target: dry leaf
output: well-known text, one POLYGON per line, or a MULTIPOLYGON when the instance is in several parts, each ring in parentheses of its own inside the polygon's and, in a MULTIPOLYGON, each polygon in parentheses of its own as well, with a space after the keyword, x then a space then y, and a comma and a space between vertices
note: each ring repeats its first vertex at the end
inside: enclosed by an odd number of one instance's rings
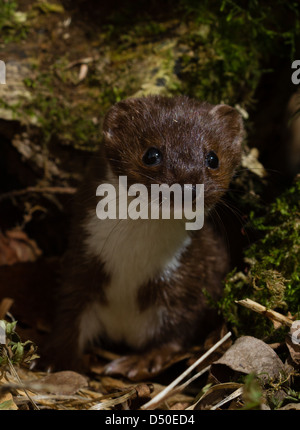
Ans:
POLYGON ((132 383, 129 381, 125 381, 121 379, 113 378, 109 376, 103 376, 101 379, 101 384, 104 389, 108 392, 113 392, 117 390, 123 390, 129 387, 132 387, 132 383))
POLYGON ((224 399, 228 394, 241 388, 242 384, 231 382, 226 383, 218 384, 211 387, 203 394, 193 409, 211 409, 213 405, 218 403, 224 399))
POLYGON ((60 372, 52 373, 40 379, 39 382, 44 385, 45 385, 45 389, 43 391, 50 393, 64 395, 70 395, 74 394, 79 390, 85 387, 87 387, 88 383, 86 378, 82 375, 78 373, 71 371, 62 371, 60 372))
POLYGON ((20 230, 9 230, 4 234, 0 232, 0 265, 12 265, 16 263, 23 262, 34 262, 42 253, 34 240, 29 239, 26 233, 20 230))
POLYGON ((91 369, 95 372, 103 372, 109 375, 121 375, 134 382, 142 381, 157 376, 173 365, 183 360, 191 357, 191 351, 182 352, 172 355, 168 348, 162 348, 160 349, 153 350, 146 354, 135 354, 122 356, 119 358, 108 363, 105 367, 94 365, 91 369), (154 369, 149 368, 149 357, 155 358, 158 353, 162 363, 154 369), (132 368, 132 372, 127 370, 132 368))
POLYGON ((153 391, 153 386, 152 384, 148 384, 144 383, 136 386, 135 387, 137 394, 138 397, 141 398, 146 398, 150 397, 150 396, 153 391))
POLYGON ((15 403, 14 403, 12 394, 10 393, 6 393, 2 395, 0 395, 0 410, 18 410, 18 408, 15 403))
POLYGON ((283 407, 279 408, 279 410, 300 410, 300 403, 290 403, 288 404, 283 407))
POLYGON ((136 396, 133 396, 128 403, 128 404, 129 409, 139 409, 141 405, 150 400, 151 398, 151 392, 152 394, 154 388, 152 384, 150 383, 144 383, 133 386, 136 392, 136 396))
POLYGON ((234 376, 235 372, 243 373, 245 374, 254 373, 258 376, 264 379, 273 378, 279 376, 280 372, 284 370, 284 365, 274 350, 261 340, 255 338, 250 336, 243 336, 238 339, 219 360, 212 364, 211 373, 219 382, 227 381, 234 376))
POLYGON ((0 303, 0 320, 3 319, 5 319, 5 317, 7 313, 11 307, 14 301, 13 299, 6 297, 7 298, 3 298, 0 303))

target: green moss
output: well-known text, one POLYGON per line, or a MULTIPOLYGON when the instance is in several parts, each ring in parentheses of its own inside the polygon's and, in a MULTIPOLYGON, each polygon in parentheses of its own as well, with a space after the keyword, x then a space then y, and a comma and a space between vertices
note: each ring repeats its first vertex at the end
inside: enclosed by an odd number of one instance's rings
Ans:
POLYGON ((17 1, 6 0, 0 0, 0 41, 3 43, 8 43, 12 41, 17 42, 26 37, 28 30, 28 26, 26 22, 27 17, 25 13, 18 11, 18 5, 17 1))
POLYGON ((240 409, 245 410, 257 410, 261 409, 262 402, 263 398, 263 393, 260 381, 255 374, 251 373, 248 375, 246 375, 244 379, 243 394, 244 406, 240 409))
POLYGON ((263 73, 269 71, 268 61, 275 51, 277 56, 292 58, 295 52, 296 39, 299 35, 299 21, 300 5, 295 3, 287 4, 279 0, 271 5, 266 1, 259 2, 255 0, 237 2, 229 0, 224 0, 220 6, 220 2, 212 1, 199 2, 186 0, 180 2, 186 21, 192 20, 193 24, 191 30, 183 36, 181 42, 186 48, 186 52, 178 60, 179 75, 182 81, 181 91, 196 97, 217 103, 221 100, 229 104, 240 103, 247 107, 252 100, 253 94, 263 73), (201 26, 208 30, 200 32, 201 26), (279 19, 283 16, 288 19, 279 19))
POLYGON ((251 334, 261 337, 269 336, 273 331, 272 323, 265 318, 236 304, 235 301, 245 298, 250 298, 269 308, 286 314, 289 312, 294 315, 300 315, 300 268, 299 264, 300 258, 300 204, 299 200, 300 186, 300 178, 297 178, 293 186, 279 197, 272 203, 264 216, 256 217, 254 213, 251 214, 251 228, 255 227, 261 235, 260 239, 245 251, 245 262, 247 266, 244 273, 234 271, 229 274, 226 282, 223 297, 218 303, 219 310, 237 333, 242 334, 251 334))
MULTIPOLYGON (((267 70, 269 57, 275 52, 277 56, 289 57, 294 51, 295 39, 299 34, 298 18, 300 6, 293 3, 286 5, 282 0, 277 0, 272 8, 277 13, 271 14, 269 2, 265 0, 259 3, 255 0, 237 2, 226 0, 222 2, 205 0, 201 2, 192 0, 181 0, 175 4, 169 2, 169 7, 163 12, 158 0, 150 3, 144 0, 139 4, 126 1, 106 17, 99 31, 91 34, 86 46, 99 46, 99 58, 88 64, 89 70, 84 82, 78 82, 79 65, 69 66, 75 59, 67 54, 56 60, 52 66, 39 64, 34 72, 37 77, 23 81, 32 94, 32 100, 18 108, 19 116, 30 115, 40 127, 44 146, 54 139, 64 144, 70 144, 78 148, 92 150, 97 147, 101 119, 112 104, 129 96, 150 94, 183 94, 217 103, 221 101, 231 104, 239 103, 247 107, 251 104, 254 92, 262 75, 267 70), (289 18, 282 20, 277 17, 285 16, 289 18)), ((0 30, 12 35, 19 27, 7 26, 7 21, 13 24, 18 2, 0 0, 0 6, 3 12, 0 18, 0 30)), ((34 21, 34 28, 38 28, 43 7, 45 13, 60 12, 51 15, 59 15, 63 10, 59 4, 38 2, 27 15, 34 21)))
POLYGON ((288 3, 281 0, 277 0, 271 4, 268 0, 258 2, 257 0, 241 1, 224 0, 220 2, 215 0, 181 0, 175 4, 170 2, 165 12, 159 11, 158 0, 152 2, 150 6, 145 0, 137 5, 126 1, 122 7, 110 14, 107 18, 103 36, 106 43, 111 46, 112 50, 122 55, 131 50, 138 56, 145 44, 154 44, 159 40, 176 40, 171 58, 175 61, 172 73, 180 79, 168 87, 169 94, 185 94, 215 103, 222 101, 231 104, 238 103, 247 107, 253 102, 254 92, 263 74, 271 71, 269 66, 271 57, 276 53, 277 58, 286 58, 289 62, 295 53, 296 40, 300 34, 299 16, 300 12, 300 4, 293 2, 288 3))
POLYGON ((53 13, 63 13, 64 11, 64 9, 62 5, 58 3, 50 3, 44 0, 43 1, 39 1, 34 5, 34 9, 35 8, 46 14, 53 13))
POLYGON ((72 144, 75 148, 89 150, 94 150, 98 143, 99 139, 99 124, 93 120, 93 115, 96 115, 96 109, 92 109, 93 105, 90 98, 89 103, 81 101, 77 103, 73 103, 70 95, 66 92, 63 97, 60 93, 60 86, 57 84, 55 76, 51 72, 41 73, 37 79, 27 79, 23 82, 32 92, 32 101, 24 103, 21 109, 25 114, 36 118, 35 121, 40 127, 42 135, 41 142, 45 147, 53 139, 58 139, 61 144, 72 144))

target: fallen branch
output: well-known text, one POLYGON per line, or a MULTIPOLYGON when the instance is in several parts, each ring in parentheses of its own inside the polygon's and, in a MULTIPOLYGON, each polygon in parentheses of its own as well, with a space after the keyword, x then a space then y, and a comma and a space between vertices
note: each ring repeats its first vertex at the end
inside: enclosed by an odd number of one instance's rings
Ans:
POLYGON ((242 300, 235 301, 236 303, 241 305, 268 318, 272 321, 275 326, 277 325, 278 327, 278 323, 283 324, 289 327, 293 324, 293 319, 283 315, 277 312, 270 309, 268 309, 264 306, 252 300, 247 298, 242 300))

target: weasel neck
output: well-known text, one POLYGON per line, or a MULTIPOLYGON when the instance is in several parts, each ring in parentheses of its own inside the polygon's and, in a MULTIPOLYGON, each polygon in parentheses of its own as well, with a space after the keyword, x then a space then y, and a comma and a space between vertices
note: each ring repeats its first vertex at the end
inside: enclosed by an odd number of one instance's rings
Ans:
POLYGON ((179 258, 191 241, 189 234, 185 229, 183 220, 133 220, 129 219, 119 220, 99 220, 94 212, 90 214, 85 225, 85 229, 87 233, 86 246, 87 253, 92 256, 98 258, 104 263, 105 270, 111 277, 115 279, 120 277, 124 279, 124 274, 128 273, 129 278, 134 276, 136 282, 140 284, 155 278, 160 273, 174 269, 179 265, 179 258))
MULTIPOLYGON (((85 243, 87 254, 100 259, 104 266, 107 273, 114 279, 125 276, 129 282, 134 272, 134 284, 148 282, 160 273, 177 267, 179 257, 191 241, 189 234, 185 227, 185 219, 133 219, 129 217, 123 219, 113 218, 99 219, 95 212, 91 209, 84 223, 84 228, 87 234, 85 243)), ((114 174, 109 166, 106 175, 106 183, 115 188, 116 195, 116 207, 118 212, 120 198, 117 197, 121 193, 127 193, 127 189, 120 187, 119 177, 114 174)))

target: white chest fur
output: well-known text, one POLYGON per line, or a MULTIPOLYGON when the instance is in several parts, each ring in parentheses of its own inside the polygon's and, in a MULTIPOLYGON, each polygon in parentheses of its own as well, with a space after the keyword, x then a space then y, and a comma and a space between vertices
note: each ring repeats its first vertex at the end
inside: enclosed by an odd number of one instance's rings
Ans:
POLYGON ((137 301, 137 294, 140 287, 159 274, 167 276, 179 266, 179 258, 190 242, 182 220, 99 220, 93 211, 86 220, 85 229, 88 234, 86 242, 87 254, 99 258, 104 264, 105 270, 110 276, 110 283, 104 287, 109 304, 104 306, 96 302, 87 309, 82 316, 80 342, 82 347, 89 340, 104 332, 114 341, 125 341, 129 345, 136 348, 142 347, 143 345, 162 323, 162 310, 155 307, 151 307, 141 313, 137 301))

